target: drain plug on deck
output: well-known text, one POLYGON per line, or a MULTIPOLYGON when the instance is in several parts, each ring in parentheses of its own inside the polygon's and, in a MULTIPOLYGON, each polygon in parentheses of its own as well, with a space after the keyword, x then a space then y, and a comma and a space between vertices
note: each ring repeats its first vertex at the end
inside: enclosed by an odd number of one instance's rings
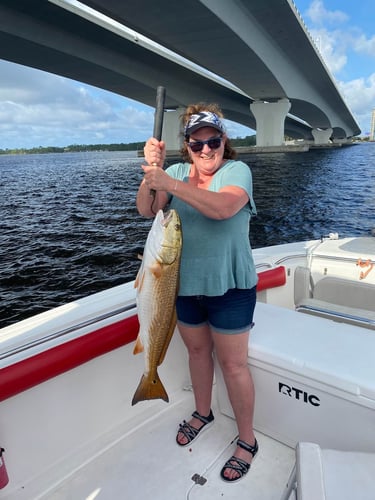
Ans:
POLYGON ((193 475, 191 479, 197 484, 201 485, 202 487, 207 481, 207 479, 200 475, 196 473, 196 474, 193 475))

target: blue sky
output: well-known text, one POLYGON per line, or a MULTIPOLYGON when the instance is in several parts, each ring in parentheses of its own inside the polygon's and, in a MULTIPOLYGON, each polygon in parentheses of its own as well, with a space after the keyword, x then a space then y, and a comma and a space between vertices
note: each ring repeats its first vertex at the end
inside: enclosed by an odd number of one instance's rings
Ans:
MULTIPOLYGON (((143 141, 152 134, 153 109, 131 100, 70 80, 0 60, 0 149, 21 147, 62 146, 73 144, 87 144, 143 141)), ((375 105, 375 0, 361 0, 357 2, 332 0, 293 0, 308 28, 349 107, 360 126, 363 136, 369 135, 371 112, 375 105)), ((233 137, 249 135, 254 132, 242 126, 228 122, 228 132, 233 137)))

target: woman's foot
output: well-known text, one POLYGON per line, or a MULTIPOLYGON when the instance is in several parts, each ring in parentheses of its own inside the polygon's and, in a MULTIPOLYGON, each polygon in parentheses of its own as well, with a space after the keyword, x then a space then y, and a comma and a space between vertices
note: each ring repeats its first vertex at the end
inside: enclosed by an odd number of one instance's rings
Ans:
POLYGON ((222 469, 220 474, 222 479, 227 482, 235 482, 240 480, 246 475, 250 468, 253 459, 258 451, 258 444, 256 438, 253 446, 239 439, 237 442, 237 448, 235 454, 227 461, 222 469))
POLYGON ((193 412, 192 417, 193 417, 188 423, 184 420, 182 424, 179 424, 179 429, 176 437, 176 441, 178 445, 182 446, 186 446, 196 439, 203 429, 207 429, 213 424, 214 417, 211 409, 208 416, 204 416, 200 415, 197 411, 193 412))

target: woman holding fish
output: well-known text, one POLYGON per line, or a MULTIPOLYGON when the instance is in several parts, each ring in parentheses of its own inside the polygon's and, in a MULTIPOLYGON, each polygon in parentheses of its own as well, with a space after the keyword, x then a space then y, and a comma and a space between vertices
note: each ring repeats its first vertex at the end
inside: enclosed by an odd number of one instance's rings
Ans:
POLYGON ((234 160, 235 154, 226 135, 221 112, 217 105, 198 104, 189 106, 182 118, 184 134, 183 157, 184 162, 175 164, 163 171, 166 149, 165 143, 154 138, 148 140, 143 150, 148 166, 143 166, 144 176, 137 195, 137 207, 142 216, 151 217, 159 210, 168 206, 178 213, 182 224, 183 240, 180 273, 180 284, 176 303, 178 328, 189 353, 189 364, 196 407, 191 419, 180 424, 176 439, 178 445, 187 446, 212 424, 214 419, 211 409, 211 404, 214 367, 212 354, 214 349, 221 367, 238 428, 239 437, 235 453, 225 464, 221 472, 222 479, 229 482, 238 481, 248 472, 251 462, 259 448, 253 430, 254 388, 247 362, 249 333, 253 323, 253 314, 255 306, 257 278, 249 240, 249 223, 251 215, 256 213, 252 195, 252 176, 249 168, 244 162, 234 160))

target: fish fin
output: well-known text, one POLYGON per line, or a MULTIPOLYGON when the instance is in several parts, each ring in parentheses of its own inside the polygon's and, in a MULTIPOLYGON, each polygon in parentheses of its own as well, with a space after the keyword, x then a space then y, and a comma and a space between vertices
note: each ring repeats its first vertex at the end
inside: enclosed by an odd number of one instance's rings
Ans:
POLYGON ((167 393, 161 381, 157 372, 152 377, 152 374, 148 374, 147 376, 143 375, 139 384, 136 390, 132 400, 132 406, 141 401, 155 399, 161 399, 165 401, 165 402, 169 402, 169 398, 167 393))
POLYGON ((160 263, 159 262, 155 262, 150 268, 151 272, 157 279, 161 277, 162 275, 162 267, 160 263))
POLYGON ((134 284, 134 288, 137 288, 139 292, 142 288, 144 282, 145 274, 143 271, 143 268, 141 268, 138 273, 135 280, 134 284))
POLYGON ((168 333, 167 334, 164 344, 164 346, 159 358, 158 366, 161 365, 164 360, 167 351, 174 332, 176 325, 177 319, 176 308, 174 308, 168 333))
POLYGON ((144 280, 145 272, 145 264, 142 255, 141 260, 141 264, 138 271, 134 284, 134 288, 138 288, 141 289, 144 280))
POLYGON ((139 270, 136 276, 134 283, 134 288, 138 288, 139 283, 140 279, 140 270, 139 270))
POLYGON ((140 338, 140 335, 137 336, 139 337, 137 337, 133 352, 134 355, 138 354, 144 351, 144 347, 140 338))

